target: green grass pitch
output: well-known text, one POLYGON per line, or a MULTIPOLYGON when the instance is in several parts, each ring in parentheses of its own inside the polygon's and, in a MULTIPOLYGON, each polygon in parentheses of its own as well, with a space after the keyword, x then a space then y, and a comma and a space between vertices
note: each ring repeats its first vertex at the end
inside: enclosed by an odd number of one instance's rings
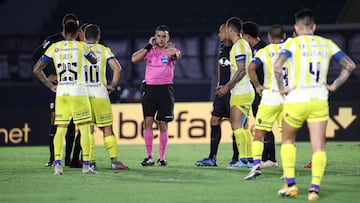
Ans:
MULTIPOLYGON (((53 168, 43 167, 48 158, 48 150, 47 146, 35 147, 0 147, 0 203, 17 202, 51 203, 60 202, 86 202, 91 203, 98 202, 115 203, 128 202, 212 202, 216 203, 223 202, 267 202, 307 202, 307 191, 311 178, 311 170, 302 168, 311 158, 311 152, 309 142, 297 143, 297 160, 296 164, 297 184, 299 188, 299 194, 297 198, 291 199, 279 197, 276 192, 284 183, 279 179, 282 174, 282 168, 263 169, 263 175, 254 180, 247 181, 243 180, 249 170, 227 170, 226 166, 232 155, 231 144, 220 144, 218 155, 218 167, 196 167, 194 162, 207 156, 209 152, 209 144, 168 145, 167 153, 168 167, 143 167, 139 164, 145 156, 145 145, 119 145, 119 159, 131 168, 127 171, 114 171, 109 169, 109 162, 104 146, 97 146, 96 150, 97 162, 99 173, 95 175, 82 175, 80 169, 64 167, 64 176, 53 176, 53 168)), ((326 171, 322 182, 319 202, 339 202, 354 203, 360 202, 360 142, 327 142, 327 154, 328 162, 326 171)), ((154 146, 154 158, 157 159, 158 147, 154 146)), ((280 162, 279 154, 280 144, 276 148, 278 161, 280 162)))

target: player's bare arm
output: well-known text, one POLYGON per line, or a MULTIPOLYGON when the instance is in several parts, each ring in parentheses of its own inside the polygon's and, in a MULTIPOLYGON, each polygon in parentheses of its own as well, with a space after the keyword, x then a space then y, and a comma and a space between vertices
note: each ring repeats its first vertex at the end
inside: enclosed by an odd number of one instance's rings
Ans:
POLYGON ((262 92, 265 88, 266 89, 263 85, 261 85, 259 81, 255 70, 256 70, 257 66, 255 65, 257 64, 251 63, 248 68, 248 72, 250 79, 253 84, 255 88, 257 93, 261 96, 262 96, 262 92))
POLYGON ((109 93, 113 92, 116 88, 117 87, 121 77, 122 71, 122 67, 117 59, 114 58, 108 61, 110 67, 113 71, 113 76, 112 81, 110 85, 107 85, 107 89, 109 93))
POLYGON ((38 60, 33 69, 33 72, 40 81, 47 87, 53 91, 53 87, 54 87, 53 83, 47 78, 43 71, 47 64, 40 60, 38 60))
POLYGON ((155 36, 151 36, 149 40, 147 45, 143 48, 139 50, 134 53, 133 54, 131 58, 131 61, 134 63, 138 63, 143 61, 146 54, 156 43, 155 38, 155 36))
POLYGON ((342 66, 343 67, 339 75, 335 81, 330 85, 327 85, 327 89, 330 91, 334 91, 338 89, 349 77, 356 67, 355 63, 347 56, 344 56, 339 62, 342 66))
POLYGON ((285 86, 283 80, 283 68, 282 68, 286 61, 287 61, 288 57, 284 55, 280 55, 276 60, 274 64, 274 73, 279 89, 279 91, 281 95, 285 95, 289 92, 292 90, 289 88, 285 88, 285 86))
POLYGON ((235 86, 235 84, 239 82, 246 74, 245 61, 240 61, 236 63, 238 68, 234 75, 226 85, 220 86, 219 86, 217 91, 216 94, 220 96, 227 94, 227 92, 235 86))

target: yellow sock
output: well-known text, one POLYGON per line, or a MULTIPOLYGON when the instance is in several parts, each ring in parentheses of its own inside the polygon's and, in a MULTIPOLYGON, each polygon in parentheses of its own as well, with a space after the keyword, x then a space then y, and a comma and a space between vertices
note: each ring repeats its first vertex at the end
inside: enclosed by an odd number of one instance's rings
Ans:
POLYGON ((263 150, 264 149, 264 145, 263 142, 259 141, 253 141, 252 144, 252 152, 254 161, 254 165, 260 163, 261 163, 263 150))
POLYGON ((292 144, 282 144, 281 147, 281 155, 283 170, 286 178, 295 178, 295 169, 296 153, 296 149, 294 145, 292 144))
POLYGON ((312 179, 311 184, 318 185, 319 187, 324 173, 327 161, 326 153, 323 151, 317 151, 319 152, 315 152, 312 156, 312 179))
POLYGON ((90 151, 90 134, 91 136, 90 129, 90 125, 88 124, 84 124, 86 125, 79 125, 79 129, 81 134, 80 142, 82 150, 83 161, 90 161, 89 157, 90 151))
POLYGON ((253 139, 250 129, 244 129, 244 131, 246 139, 246 145, 245 143, 246 149, 246 158, 251 158, 253 157, 252 150, 252 144, 253 140, 252 142, 253 139))
POLYGON ((89 136, 90 140, 89 139, 90 143, 90 149, 89 158, 90 162, 93 162, 91 163, 95 162, 95 139, 93 134, 90 134, 90 138, 89 136))
POLYGON ((117 146, 116 137, 113 135, 108 135, 110 136, 105 136, 104 139, 104 143, 105 147, 108 152, 108 155, 110 159, 117 159, 117 146))
POLYGON ((246 155, 245 138, 246 140, 244 132, 242 128, 240 128, 235 130, 234 131, 234 135, 237 146, 239 153, 239 157, 240 159, 244 159, 247 158, 246 155))
POLYGON ((62 160, 63 154, 64 143, 64 139, 66 134, 67 128, 57 127, 56 133, 53 140, 54 148, 55 160, 62 160))

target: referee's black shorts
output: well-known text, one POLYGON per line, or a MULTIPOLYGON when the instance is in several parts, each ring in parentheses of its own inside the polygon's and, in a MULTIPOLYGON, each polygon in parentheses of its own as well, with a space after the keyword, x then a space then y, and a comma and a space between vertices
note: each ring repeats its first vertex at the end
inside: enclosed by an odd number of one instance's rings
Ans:
POLYGON ((216 96, 213 102, 213 107, 212 116, 218 117, 222 118, 220 117, 230 118, 230 93, 229 91, 226 95, 219 97, 221 96, 216 96))
POLYGON ((142 106, 144 119, 146 117, 155 117, 155 113, 156 115, 156 120, 161 121, 172 121, 174 118, 173 109, 174 111, 174 102, 175 100, 173 86, 172 84, 169 84, 165 85, 146 85, 144 89, 144 92, 142 100, 142 106))

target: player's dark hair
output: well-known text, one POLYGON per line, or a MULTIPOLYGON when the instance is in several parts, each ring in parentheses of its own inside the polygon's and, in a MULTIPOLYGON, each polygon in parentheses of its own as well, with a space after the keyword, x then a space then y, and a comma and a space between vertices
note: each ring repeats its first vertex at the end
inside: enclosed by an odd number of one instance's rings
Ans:
POLYGON ((243 27, 243 22, 240 18, 236 17, 232 17, 230 18, 226 21, 226 25, 231 27, 238 33, 240 33, 242 31, 243 27))
POLYGON ((90 24, 86 26, 84 31, 85 33, 85 38, 88 39, 95 39, 99 36, 101 31, 100 32, 100 27, 98 25, 94 24, 90 24))
POLYGON ((246 34, 247 34, 253 37, 254 38, 258 38, 260 35, 260 30, 258 24, 252 21, 248 21, 243 23, 243 33, 246 34))
POLYGON ((312 11, 309 9, 303 9, 299 11, 295 14, 295 23, 299 23, 301 20, 301 24, 303 24, 305 26, 312 26, 314 23, 314 17, 312 11))
POLYGON ((78 24, 77 23, 73 21, 70 21, 66 23, 65 22, 64 29, 65 34, 69 34, 74 35, 78 32, 79 28, 78 24))
POLYGON ((169 28, 165 25, 160 25, 156 27, 155 32, 158 31, 165 31, 163 32, 167 31, 169 34, 170 32, 169 28))
POLYGON ((274 24, 276 25, 272 25, 269 30, 269 35, 274 39, 282 39, 284 35, 285 32, 282 26, 278 24, 274 24))
POLYGON ((73 21, 78 23, 79 19, 78 18, 75 14, 71 13, 69 13, 65 15, 62 20, 62 26, 66 26, 64 25, 69 21, 73 21))

